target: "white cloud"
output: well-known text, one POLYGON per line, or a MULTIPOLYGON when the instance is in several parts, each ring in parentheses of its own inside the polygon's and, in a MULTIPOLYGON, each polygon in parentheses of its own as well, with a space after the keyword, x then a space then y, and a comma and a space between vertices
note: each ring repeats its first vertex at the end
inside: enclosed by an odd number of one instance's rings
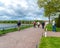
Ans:
POLYGON ((11 0, 0 0, 0 2, 4 3, 5 6, 7 6, 11 4, 11 0))
MULTIPOLYGON (((2 5, 4 6, 0 6, 0 15, 2 15, 2 19, 6 18, 6 19, 31 19, 31 20, 37 17, 37 19, 39 19, 39 20, 43 18, 39 18, 40 17, 43 16, 43 12, 44 10, 43 9, 40 10, 38 7, 38 5, 37 5, 37 0, 0 0, 0 2, 4 3, 2 5), (19 16, 22 16, 22 17, 18 18, 19 16), (16 18, 17 15, 17 18, 16 18)), ((0 16, 1 17, 1 16, 0 16)))
POLYGON ((21 7, 25 8, 28 8, 28 5, 26 1, 22 0, 21 1, 20 3, 21 7))
POLYGON ((5 10, 5 8, 1 7, 0 6, 0 10, 5 10))
POLYGON ((0 16, 0 20, 8 20, 12 17, 5 16, 0 16))

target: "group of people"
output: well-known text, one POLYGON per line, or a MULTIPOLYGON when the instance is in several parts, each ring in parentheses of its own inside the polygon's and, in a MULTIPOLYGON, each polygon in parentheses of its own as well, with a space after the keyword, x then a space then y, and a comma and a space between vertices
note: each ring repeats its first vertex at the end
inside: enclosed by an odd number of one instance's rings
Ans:
MULTIPOLYGON (((41 25, 42 29, 44 29, 46 23, 44 22, 41 23, 39 22, 34 21, 33 24, 34 28, 38 27, 38 29, 41 25)), ((52 23, 52 31, 56 32, 56 24, 54 20, 52 23)), ((17 24, 18 29, 20 32, 21 21, 18 21, 17 24)))
POLYGON ((42 22, 42 24, 39 22, 35 22, 35 20, 33 24, 35 29, 37 25, 38 29, 41 25, 44 30, 45 22, 42 22))
MULTIPOLYGON (((33 24, 35 29, 37 25, 38 28, 42 25, 43 30, 44 29, 45 23, 43 21, 42 24, 40 22, 36 22, 34 20, 33 24)), ((18 21, 17 24, 18 29, 20 32, 21 21, 18 21)))
MULTIPOLYGON (((33 25, 34 23, 34 28, 38 27, 38 29, 41 25, 42 27, 43 30, 44 28, 47 24, 50 24, 48 22, 44 22, 40 23, 41 22, 37 22, 34 21, 33 25)), ((52 23, 52 31, 55 32, 56 32, 56 24, 54 20, 52 23)))
POLYGON ((40 22, 38 22, 36 23, 35 21, 33 23, 35 28, 37 24, 38 27, 39 29, 40 25, 40 22))

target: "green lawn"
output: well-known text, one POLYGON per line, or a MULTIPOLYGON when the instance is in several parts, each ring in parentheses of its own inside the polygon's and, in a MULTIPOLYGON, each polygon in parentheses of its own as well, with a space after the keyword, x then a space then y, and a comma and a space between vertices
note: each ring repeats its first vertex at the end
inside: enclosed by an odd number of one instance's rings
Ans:
MULTIPOLYGON (((1 30, 0 31, 0 36, 10 32, 18 31, 18 29, 16 28, 11 28, 13 29, 1 30)), ((34 26, 32 25, 24 25, 26 26, 21 26, 20 29, 21 30, 34 26)))
MULTIPOLYGON (((52 31, 52 25, 50 24, 48 24, 45 29, 47 28, 48 31, 52 31)), ((60 28, 57 27, 56 30, 58 32, 60 32, 60 28)))
POLYGON ((60 48, 60 37, 45 37, 47 38, 43 37, 42 37, 41 41, 38 47, 39 48, 60 48))

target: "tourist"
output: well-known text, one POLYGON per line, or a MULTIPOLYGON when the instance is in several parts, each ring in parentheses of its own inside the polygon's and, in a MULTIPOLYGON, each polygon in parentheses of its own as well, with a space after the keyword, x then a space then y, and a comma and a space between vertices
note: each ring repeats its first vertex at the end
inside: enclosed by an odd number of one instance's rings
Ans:
POLYGON ((45 23, 46 22, 42 22, 42 29, 44 29, 45 23))
POLYGON ((52 26, 52 31, 55 32, 56 32, 56 25, 55 21, 53 21, 52 26))
POLYGON ((38 29, 40 26, 40 22, 37 22, 38 29))
POLYGON ((20 31, 21 22, 19 21, 17 22, 18 30, 20 31))
POLYGON ((35 21, 33 22, 34 28, 36 28, 36 22, 35 21))

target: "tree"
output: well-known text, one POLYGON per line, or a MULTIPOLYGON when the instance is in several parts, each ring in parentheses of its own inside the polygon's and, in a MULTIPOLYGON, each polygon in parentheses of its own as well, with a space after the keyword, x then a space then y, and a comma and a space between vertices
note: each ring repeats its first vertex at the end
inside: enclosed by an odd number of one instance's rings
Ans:
POLYGON ((60 9, 60 1, 58 0, 38 0, 38 5, 39 7, 43 7, 44 8, 45 16, 49 17, 49 23, 50 21, 50 17, 53 13, 53 15, 57 13, 60 9))
POLYGON ((58 18, 56 21, 56 26, 59 27, 60 27, 60 14, 58 18))

